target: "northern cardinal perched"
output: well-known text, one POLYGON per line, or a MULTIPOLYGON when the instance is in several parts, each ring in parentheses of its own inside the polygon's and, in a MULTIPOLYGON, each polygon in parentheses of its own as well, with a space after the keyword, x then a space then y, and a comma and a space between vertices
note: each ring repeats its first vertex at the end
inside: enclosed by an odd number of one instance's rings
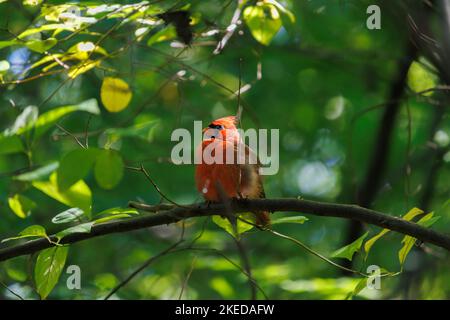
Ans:
MULTIPOLYGON (((258 171, 259 167, 256 155, 249 147, 242 142, 238 131, 236 125, 237 120, 235 116, 229 116, 212 121, 207 128, 203 129, 204 136, 201 144, 197 150, 199 159, 202 159, 202 163, 196 165, 195 179, 197 188, 206 200, 215 202, 222 201, 224 196, 231 198, 265 198, 265 195, 261 178, 258 171), (213 163, 207 159, 209 153, 215 159, 223 159, 213 163), (231 155, 231 164, 227 157, 231 155), (237 151, 241 148, 241 152, 237 151), (253 157, 253 161, 249 160, 253 157)), ((259 211, 254 213, 256 217, 256 223, 261 226, 270 226, 270 216, 268 212, 263 211, 259 211)))

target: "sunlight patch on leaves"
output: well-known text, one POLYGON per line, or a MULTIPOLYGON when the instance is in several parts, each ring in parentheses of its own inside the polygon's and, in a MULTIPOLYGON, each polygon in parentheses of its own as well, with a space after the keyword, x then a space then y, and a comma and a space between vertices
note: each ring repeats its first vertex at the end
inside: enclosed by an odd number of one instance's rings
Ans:
POLYGON ((269 45, 274 36, 278 33, 282 25, 280 15, 277 9, 273 4, 263 3, 259 2, 254 6, 249 6, 244 9, 243 13, 243 17, 251 33, 255 39, 259 42, 264 45, 269 45))
MULTIPOLYGON (((386 234, 392 230, 386 229, 384 229, 376 235, 370 239, 365 242, 364 246, 364 250, 366 254, 365 257, 366 259, 370 250, 377 240, 378 240, 386 234)), ((415 217, 423 213, 423 210, 416 208, 412 208, 411 210, 402 217, 402 219, 409 221, 411 221, 415 217)))
POLYGON ((353 242, 335 251, 331 254, 331 257, 336 258, 344 258, 350 260, 351 262, 354 254, 354 253, 358 251, 361 247, 365 238, 368 236, 369 232, 366 232, 366 233, 357 239, 353 242))
POLYGON ((91 210, 91 205, 92 197, 91 190, 83 180, 80 180, 76 183, 66 190, 62 191, 58 189, 57 182, 57 174, 53 173, 48 181, 35 181, 31 184, 37 189, 48 195, 50 197, 62 203, 71 207, 77 207, 83 210, 89 217, 91 210))
POLYGON ((79 208, 71 208, 69 209, 64 211, 58 214, 51 219, 52 223, 59 224, 71 222, 78 220, 83 216, 84 212, 84 211, 79 208))
POLYGON ((293 216, 291 217, 283 217, 275 219, 274 218, 271 222, 272 225, 279 224, 284 224, 288 223, 293 224, 291 223, 298 224, 302 224, 307 221, 309 220, 309 219, 303 216, 293 216))
POLYGON ((94 167, 94 172, 95 178, 99 186, 104 189, 111 189, 115 187, 121 180, 123 176, 124 168, 124 163, 122 158, 118 152, 114 150, 106 150, 101 150, 101 151, 96 160, 94 167))
POLYGON ((18 236, 5 239, 2 240, 1 243, 12 240, 20 239, 30 237, 41 237, 49 239, 45 229, 43 226, 37 225, 32 225, 20 232, 18 236))

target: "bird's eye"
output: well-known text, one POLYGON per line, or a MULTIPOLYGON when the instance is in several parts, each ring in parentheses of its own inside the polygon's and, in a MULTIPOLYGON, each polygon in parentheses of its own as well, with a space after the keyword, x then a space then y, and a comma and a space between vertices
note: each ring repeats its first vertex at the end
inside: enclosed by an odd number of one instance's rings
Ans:
POLYGON ((221 125, 210 124, 208 127, 212 129, 216 129, 221 130, 223 129, 223 126, 221 125))

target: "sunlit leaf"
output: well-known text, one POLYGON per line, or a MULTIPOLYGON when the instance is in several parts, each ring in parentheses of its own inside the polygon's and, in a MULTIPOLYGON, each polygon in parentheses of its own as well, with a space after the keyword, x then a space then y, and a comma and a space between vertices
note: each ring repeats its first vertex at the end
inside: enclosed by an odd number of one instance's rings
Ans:
POLYGON ((335 251, 331 254, 331 257, 338 258, 343 258, 347 259, 351 261, 355 252, 357 252, 361 247, 365 238, 368 236, 369 232, 366 232, 366 233, 357 239, 353 242, 335 251))
POLYGON ((69 209, 64 211, 58 214, 54 217, 52 219, 52 223, 59 224, 71 222, 78 220, 80 220, 83 215, 84 215, 84 211, 79 208, 71 208, 69 209))
POLYGON ((243 17, 251 33, 256 40, 262 44, 269 45, 274 36, 277 34, 282 25, 280 15, 277 9, 274 5, 265 3, 260 5, 250 6, 246 7, 243 12, 243 17))
POLYGON ((129 208, 113 207, 115 208, 110 208, 100 212, 95 216, 106 215, 116 215, 123 214, 136 215, 140 213, 135 209, 133 208, 129 208))
POLYGON ((104 106, 107 111, 112 112, 119 112, 126 108, 130 102, 132 97, 132 93, 130 89, 128 84, 123 80, 118 78, 109 77, 105 77, 102 84, 101 89, 101 99, 104 106))
POLYGON ((100 187, 104 189, 111 189, 115 187, 121 180, 123 176, 124 164, 122 158, 118 152, 110 149, 111 150, 102 150, 99 154, 96 160, 94 167, 94 173, 96 180, 100 187))
POLYGON ((14 176, 13 179, 20 181, 31 181, 43 179, 47 178, 48 176, 58 168, 59 164, 59 162, 55 161, 56 162, 52 162, 47 165, 40 167, 37 169, 14 176))
POLYGON ((3 73, 7 72, 10 68, 10 65, 8 61, 6 60, 1 60, 0 63, 0 74, 3 73))
POLYGON ((86 223, 80 224, 66 229, 59 232, 55 235, 58 239, 58 241, 59 241, 68 235, 76 233, 90 233, 91 231, 91 229, 94 224, 94 222, 88 222, 86 223))
MULTIPOLYGON (((407 79, 408 85, 413 91, 417 92, 421 92, 436 87, 438 81, 438 77, 431 71, 431 67, 429 63, 424 60, 420 62, 414 62, 412 63, 408 72, 407 79)), ((423 95, 432 95, 434 92, 428 92, 423 95)))
POLYGON ((34 278, 36 286, 36 289, 41 298, 41 299, 45 299, 50 293, 58 282, 59 278, 64 267, 68 252, 69 248, 68 246, 56 246, 43 250, 42 250, 37 258, 36 263, 34 270, 34 278))
POLYGON ((351 300, 354 296, 358 295, 363 289, 367 287, 367 278, 361 278, 359 282, 357 284, 353 290, 353 291, 350 292, 345 299, 347 300, 351 300))
POLYGON ((60 190, 65 190, 71 186, 78 181, 82 179, 86 176, 93 165, 99 152, 99 150, 95 148, 91 148, 87 149, 76 149, 70 152, 63 157, 60 163, 57 173, 57 178, 58 186, 60 190))
POLYGON ((24 132, 25 129, 34 126, 38 118, 39 110, 36 106, 27 106, 16 118, 13 125, 5 130, 4 133, 5 136, 11 136, 20 133, 24 132))
POLYGON ((169 25, 150 36, 147 42, 147 45, 150 46, 157 43, 161 42, 175 39, 177 36, 176 31, 174 26, 170 25, 169 25))
MULTIPOLYGON (((389 229, 383 229, 382 231, 370 239, 365 242, 364 246, 364 250, 366 254, 366 259, 371 248, 375 243, 378 240, 390 231, 389 229)), ((415 217, 423 213, 423 211, 417 208, 412 208, 411 210, 402 217, 402 219, 409 221, 411 221, 415 217)))
MULTIPOLYGON (((398 254, 400 265, 403 267, 405 261, 416 240, 417 239, 407 235, 402 240, 403 245, 398 254)), ((434 217, 434 213, 432 212, 431 212, 420 219, 417 223, 418 224, 424 227, 428 227, 435 223, 440 217, 434 217)))
POLYGON ((19 194, 16 194, 12 197, 8 198, 8 203, 11 210, 19 217, 23 219, 27 217, 31 214, 31 211, 37 207, 36 203, 27 197, 23 195, 19 194))
POLYGON ((309 220, 309 219, 303 216, 294 216, 290 217, 283 217, 275 219, 274 218, 271 222, 272 225, 278 224, 291 223, 298 224, 302 224, 307 221, 309 220))
POLYGON ((129 214, 123 213, 125 214, 119 214, 108 216, 101 218, 95 220, 94 223, 97 224, 107 222, 114 220, 122 219, 131 217, 131 215, 129 214))
POLYGON ((58 42, 56 38, 50 38, 43 40, 39 40, 35 39, 27 41, 25 44, 30 50, 40 53, 43 53, 47 51, 57 44, 57 42, 58 42))
POLYGON ((57 182, 57 176, 54 172, 50 177, 49 181, 33 181, 32 184, 35 188, 41 191, 56 200, 71 207, 77 207, 83 210, 89 217, 91 210, 91 204, 92 198, 91 191, 84 181, 82 180, 79 181, 66 190, 62 191, 58 189, 57 182))
POLYGON ((217 215, 213 215, 212 221, 231 235, 236 238, 239 238, 241 234, 252 229, 254 225, 244 222, 248 221, 255 224, 255 218, 253 213, 244 213, 236 216, 237 217, 236 224, 236 232, 228 218, 217 215))
POLYGON ((32 225, 20 232, 18 236, 5 239, 1 240, 2 243, 7 241, 25 238, 30 237, 39 237, 48 238, 46 231, 44 227, 39 225, 32 225))

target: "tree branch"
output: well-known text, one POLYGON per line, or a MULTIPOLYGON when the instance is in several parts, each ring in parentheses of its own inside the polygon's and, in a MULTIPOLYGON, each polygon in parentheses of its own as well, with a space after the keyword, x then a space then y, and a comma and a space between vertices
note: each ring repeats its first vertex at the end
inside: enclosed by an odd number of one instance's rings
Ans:
MULTIPOLYGON (((231 208, 234 213, 240 213, 252 211, 268 211, 272 212, 281 211, 302 212, 303 214, 350 219, 374 225, 411 236, 425 242, 450 250, 450 237, 408 221, 379 212, 354 205, 319 202, 292 198, 280 199, 243 199, 230 201, 231 208)), ((183 207, 179 207, 153 214, 142 215, 137 217, 99 224, 93 226, 90 233, 76 233, 68 235, 61 240, 59 244, 70 244, 89 239, 109 234, 124 232, 173 223, 193 217, 220 215, 226 214, 227 208, 221 203, 211 204, 202 203, 183 207)), ((0 249, 0 262, 16 257, 33 253, 54 245, 47 240, 43 238, 0 249)), ((134 203, 133 206, 141 210, 146 207, 134 203)), ((54 234, 50 239, 56 241, 54 234)))

